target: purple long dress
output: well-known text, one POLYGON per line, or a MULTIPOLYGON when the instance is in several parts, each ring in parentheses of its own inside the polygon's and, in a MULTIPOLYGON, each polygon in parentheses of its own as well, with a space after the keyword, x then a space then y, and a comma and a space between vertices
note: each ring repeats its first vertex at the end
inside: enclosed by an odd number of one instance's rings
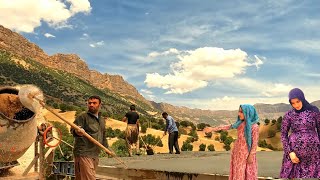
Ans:
POLYGON ((280 176, 280 178, 320 178, 320 141, 319 143, 320 135, 320 118, 319 113, 308 110, 301 112, 296 112, 292 109, 286 113, 282 122, 281 133, 281 139, 283 144, 284 154, 280 176), (293 164, 289 156, 289 152, 295 152, 300 161, 298 164, 293 164), (292 133, 288 136, 290 128, 292 133))

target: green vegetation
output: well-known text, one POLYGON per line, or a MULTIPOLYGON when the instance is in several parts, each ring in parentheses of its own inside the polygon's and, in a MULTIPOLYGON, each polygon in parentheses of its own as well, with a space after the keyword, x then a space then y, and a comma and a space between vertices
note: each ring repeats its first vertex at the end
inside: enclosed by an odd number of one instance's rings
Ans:
POLYGON ((212 144, 211 144, 207 146, 208 151, 215 151, 214 145, 212 144))
POLYGON ((202 131, 205 127, 210 127, 210 125, 205 123, 201 123, 197 124, 197 129, 202 131))
POLYGON ((205 151, 206 147, 206 146, 207 145, 202 143, 199 147, 199 151, 205 151))
POLYGON ((193 150, 193 146, 189 140, 185 140, 187 141, 184 141, 182 147, 181 146, 181 151, 192 151, 193 150))
MULTIPOLYGON (((70 146, 65 143, 61 142, 60 145, 61 151, 59 151, 59 147, 56 149, 54 157, 56 161, 69 161, 73 159, 73 154, 72 150, 73 150, 70 146), (61 154, 61 152, 62 150, 63 154, 61 154)), ((73 146, 73 144, 74 140, 72 135, 68 129, 66 123, 63 123, 55 121, 49 121, 52 125, 55 128, 60 130, 62 134, 62 140, 73 146)))
MULTIPOLYGON (((60 70, 49 68, 34 60, 26 58, 27 59, 20 58, 18 59, 25 61, 28 65, 24 67, 21 63, 16 63, 12 60, 13 56, 9 53, 0 50, 0 85, 11 86, 22 84, 33 84, 40 88, 46 96, 46 103, 51 106, 56 108, 60 108, 62 112, 72 110, 80 112, 86 109, 86 101, 89 96, 94 95, 98 95, 102 98, 103 104, 102 111, 105 116, 111 117, 116 119, 120 119, 124 116, 132 102, 135 102, 138 111, 144 119, 154 118, 145 111, 150 110, 156 111, 150 106, 142 102, 131 97, 123 97, 106 89, 101 90, 88 83, 88 82, 77 77, 69 73, 60 70)), ((161 124, 158 128, 158 129, 162 128, 161 124)), ((154 124, 158 124, 157 120, 154 124)))

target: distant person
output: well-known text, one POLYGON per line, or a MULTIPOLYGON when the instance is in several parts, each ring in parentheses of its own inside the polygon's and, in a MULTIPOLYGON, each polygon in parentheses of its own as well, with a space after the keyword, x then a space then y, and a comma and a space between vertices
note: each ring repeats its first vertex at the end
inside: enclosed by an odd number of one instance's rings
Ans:
POLYGON ((234 147, 232 150, 231 154, 230 171, 229 180, 257 180, 257 168, 256 151, 258 143, 259 135, 259 129, 258 124, 259 118, 255 108, 252 105, 244 104, 239 106, 239 108, 237 121, 234 124, 216 127, 206 127, 204 130, 205 133, 209 133, 213 131, 226 130, 233 129, 237 129, 238 134, 238 138, 234 143, 234 147))
POLYGON ((309 104, 305 97, 303 92, 297 88, 293 88, 289 93, 289 102, 293 108, 287 112, 284 116, 282 123, 281 130, 281 141, 282 139, 284 153, 281 171, 280 174, 280 178, 320 178, 320 122, 319 109, 314 106, 309 104), (288 134, 291 129, 291 135, 288 134))
POLYGON ((96 180, 96 172, 95 172, 99 162, 99 155, 101 151, 99 147, 85 137, 83 135, 84 131, 103 145, 107 147, 106 135, 105 120, 101 116, 99 112, 101 105, 101 98, 98 96, 90 96, 87 102, 88 111, 79 115, 73 123, 77 125, 82 129, 78 131, 72 128, 71 127, 71 131, 74 137, 74 147, 73 151, 74 155, 75 173, 75 180, 96 180))
POLYGON ((128 121, 127 122, 127 127, 125 133, 125 137, 128 150, 130 158, 132 155, 132 145, 135 144, 136 146, 136 155, 138 155, 140 154, 139 149, 139 115, 136 111, 136 109, 135 105, 131 105, 130 107, 130 111, 126 113, 125 117, 121 120, 124 122, 128 121))
POLYGON ((178 143, 178 129, 174 120, 174 119, 165 112, 164 113, 163 111, 162 116, 166 121, 166 127, 164 131, 164 137, 168 131, 169 135, 168 139, 169 153, 172 154, 173 154, 173 146, 175 149, 176 154, 180 154, 180 151, 178 143))

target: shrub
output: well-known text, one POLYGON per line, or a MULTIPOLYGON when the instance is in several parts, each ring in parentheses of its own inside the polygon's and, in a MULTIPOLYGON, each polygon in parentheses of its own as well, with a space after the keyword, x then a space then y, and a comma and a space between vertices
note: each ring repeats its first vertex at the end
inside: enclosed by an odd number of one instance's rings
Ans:
POLYGON ((205 133, 205 137, 207 138, 211 138, 212 136, 212 132, 208 132, 210 133, 205 133))
POLYGON ((210 151, 215 151, 214 145, 212 144, 211 144, 207 146, 207 149, 210 151))
POLYGON ((183 142, 183 144, 181 150, 182 151, 192 151, 193 149, 193 145, 188 142, 184 141, 186 142, 183 142))
POLYGON ((205 151, 206 147, 206 146, 207 145, 202 143, 199 147, 199 151, 205 151))
POLYGON ((142 133, 146 133, 147 129, 147 125, 143 124, 141 127, 141 131, 142 133))
POLYGON ((117 141, 112 144, 111 148, 116 154, 116 155, 121 157, 126 156, 126 155, 128 152, 126 142, 124 139, 118 139, 117 141))

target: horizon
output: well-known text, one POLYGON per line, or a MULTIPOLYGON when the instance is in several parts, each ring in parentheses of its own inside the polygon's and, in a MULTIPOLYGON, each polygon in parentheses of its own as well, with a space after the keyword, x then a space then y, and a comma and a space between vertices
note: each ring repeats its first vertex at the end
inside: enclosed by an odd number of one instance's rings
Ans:
POLYGON ((320 92, 316 85, 320 80, 319 66, 320 48, 319 43, 320 13, 314 5, 318 1, 298 2, 289 0, 281 2, 273 1, 261 2, 253 4, 248 1, 219 2, 205 1, 200 2, 192 1, 155 1, 151 2, 113 1, 103 2, 88 0, 69 0, 65 1, 49 0, 44 4, 37 0, 24 1, 19 0, 9 3, 0 0, 0 24, 12 30, 21 34, 30 41, 40 46, 47 54, 52 55, 57 53, 76 54, 87 63, 89 68, 104 73, 121 75, 124 79, 135 87, 146 99, 157 102, 165 102, 176 106, 207 110, 237 110, 240 104, 273 104, 283 103, 288 104, 288 94, 291 89, 297 87, 303 90, 308 101, 313 102, 320 99, 320 92))

